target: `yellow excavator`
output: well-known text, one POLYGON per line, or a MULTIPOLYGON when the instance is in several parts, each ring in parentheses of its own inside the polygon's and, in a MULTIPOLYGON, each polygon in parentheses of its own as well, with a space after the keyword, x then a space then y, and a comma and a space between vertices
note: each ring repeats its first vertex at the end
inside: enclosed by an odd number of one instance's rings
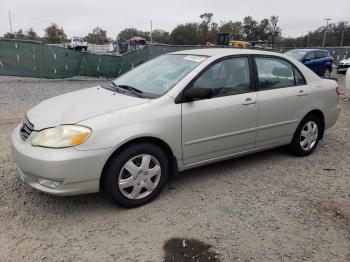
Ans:
POLYGON ((244 49, 252 45, 248 42, 239 40, 231 40, 228 45, 232 47, 240 48, 244 49))
POLYGON ((233 35, 229 33, 222 33, 222 32, 218 34, 218 37, 217 44, 213 44, 209 42, 207 42, 206 46, 227 46, 244 49, 252 47, 270 49, 272 48, 271 42, 259 40, 260 41, 251 41, 235 40, 240 38, 242 38, 241 37, 233 35))

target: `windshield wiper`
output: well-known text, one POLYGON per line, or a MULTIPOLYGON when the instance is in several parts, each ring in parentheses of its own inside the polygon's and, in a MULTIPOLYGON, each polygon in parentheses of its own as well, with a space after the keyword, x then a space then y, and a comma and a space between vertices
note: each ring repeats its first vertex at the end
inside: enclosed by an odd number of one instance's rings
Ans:
POLYGON ((116 84, 113 80, 112 83, 115 87, 119 87, 118 88, 127 90, 136 96, 141 97, 143 96, 143 91, 140 90, 134 87, 126 85, 120 85, 116 84))
POLYGON ((119 87, 123 89, 126 89, 133 93, 137 95, 143 94, 143 90, 142 92, 141 90, 131 86, 125 85, 116 85, 119 87))

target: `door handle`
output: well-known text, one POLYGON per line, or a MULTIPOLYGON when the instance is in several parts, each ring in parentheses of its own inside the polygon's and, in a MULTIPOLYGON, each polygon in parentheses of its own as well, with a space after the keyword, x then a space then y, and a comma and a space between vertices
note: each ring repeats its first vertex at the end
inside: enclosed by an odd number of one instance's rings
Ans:
POLYGON ((304 96, 307 96, 309 94, 303 91, 305 90, 300 90, 298 94, 296 95, 302 97, 304 96))
POLYGON ((251 105, 257 103, 257 101, 252 99, 253 98, 247 98, 243 101, 242 105, 251 105))

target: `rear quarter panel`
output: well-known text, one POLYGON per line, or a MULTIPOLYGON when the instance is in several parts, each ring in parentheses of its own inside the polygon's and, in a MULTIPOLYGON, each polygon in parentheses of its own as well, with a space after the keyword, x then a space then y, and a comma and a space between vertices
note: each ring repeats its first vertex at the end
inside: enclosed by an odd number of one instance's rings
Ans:
POLYGON ((320 110, 324 114, 325 120, 325 128, 329 128, 333 126, 337 120, 340 112, 339 98, 336 93, 336 88, 338 85, 336 81, 328 79, 322 79, 315 73, 303 64, 293 58, 289 58, 298 68, 303 74, 307 82, 310 92, 309 106, 307 104, 307 111, 309 112, 313 110, 320 110))
POLYGON ((312 89, 311 98, 312 107, 319 110, 323 112, 325 119, 325 128, 329 128, 334 125, 339 115, 340 111, 339 98, 336 93, 336 89, 338 85, 336 81, 333 80, 323 79, 320 78, 319 80, 311 85, 311 91, 312 89))

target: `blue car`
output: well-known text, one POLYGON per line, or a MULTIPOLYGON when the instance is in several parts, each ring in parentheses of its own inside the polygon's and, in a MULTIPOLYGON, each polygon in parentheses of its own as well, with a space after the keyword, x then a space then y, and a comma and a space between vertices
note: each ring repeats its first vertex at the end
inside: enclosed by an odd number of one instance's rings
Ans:
POLYGON ((333 58, 328 50, 316 49, 296 49, 286 52, 285 54, 290 56, 304 64, 304 65, 308 67, 313 71, 320 76, 330 77, 331 71, 332 73, 333 58))

